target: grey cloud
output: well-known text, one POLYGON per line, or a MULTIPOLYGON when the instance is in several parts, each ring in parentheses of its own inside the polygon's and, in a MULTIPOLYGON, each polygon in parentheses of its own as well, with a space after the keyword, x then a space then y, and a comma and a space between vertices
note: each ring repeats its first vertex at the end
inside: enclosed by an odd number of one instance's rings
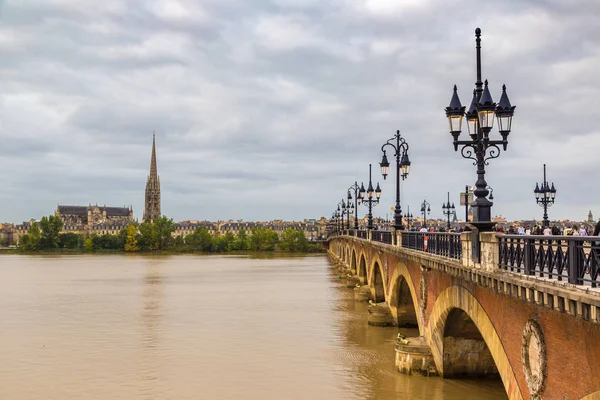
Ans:
POLYGON ((560 192, 551 216, 582 219, 599 195, 584 170, 599 167, 592 150, 600 142, 595 114, 600 83, 596 68, 600 60, 600 40, 596 34, 597 1, 583 1, 574 6, 562 1, 510 1, 477 3, 478 15, 463 12, 475 3, 463 0, 448 8, 439 0, 410 3, 368 0, 299 1, 295 0, 247 1, 222 0, 145 2, 143 7, 123 0, 56 3, 41 2, 4 2, 0 27, 0 165, 2 186, 0 220, 18 221, 52 212, 56 202, 79 203, 133 204, 136 214, 141 216, 144 184, 148 171, 152 130, 157 134, 159 172, 163 189, 163 211, 176 219, 298 219, 329 214, 353 181, 366 181, 370 162, 384 192, 377 214, 385 216, 393 202, 393 180, 382 181, 377 168, 381 146, 398 128, 411 144, 412 174, 403 184, 402 201, 414 212, 424 197, 438 209, 449 190, 458 204, 458 192, 476 179, 473 165, 453 151, 443 112, 456 82, 464 105, 469 102, 474 80, 474 28, 480 24, 483 30, 483 69, 496 99, 504 82, 517 108, 508 150, 487 169, 496 200, 494 212, 514 219, 539 216, 531 191, 545 161, 560 192))

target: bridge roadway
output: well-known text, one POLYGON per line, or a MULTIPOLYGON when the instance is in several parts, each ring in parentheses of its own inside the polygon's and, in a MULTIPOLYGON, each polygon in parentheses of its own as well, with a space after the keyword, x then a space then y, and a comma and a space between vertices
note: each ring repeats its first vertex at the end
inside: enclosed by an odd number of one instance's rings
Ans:
POLYGON ((358 231, 344 231, 328 238, 328 252, 347 278, 347 287, 353 287, 357 301, 370 301, 369 323, 375 325, 417 326, 420 338, 398 338, 396 345, 396 366, 400 372, 445 377, 499 375, 510 399, 600 399, 600 289, 596 288, 600 258, 591 244, 569 237, 556 237, 550 240, 545 237, 497 235, 493 233, 480 233, 480 263, 474 263, 471 254, 471 234, 358 231))

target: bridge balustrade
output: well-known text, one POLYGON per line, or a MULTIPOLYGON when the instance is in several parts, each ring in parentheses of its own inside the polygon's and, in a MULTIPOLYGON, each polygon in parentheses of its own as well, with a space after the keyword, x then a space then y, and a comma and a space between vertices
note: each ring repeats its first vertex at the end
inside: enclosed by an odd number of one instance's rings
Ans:
POLYGON ((442 232, 418 232, 402 231, 402 247, 410 249, 447 257, 460 260, 462 256, 462 246, 460 233, 442 232))
POLYGON ((367 239, 368 237, 368 231, 364 230, 361 230, 357 231, 357 237, 363 239, 367 239))
POLYGON ((372 234, 372 240, 387 244, 393 244, 393 233, 390 231, 372 231, 371 236, 372 234))
POLYGON ((499 247, 499 268, 519 272, 528 275, 536 275, 561 281, 565 279, 571 284, 580 285, 590 285, 595 288, 600 282, 598 278, 600 270, 600 237, 562 236, 534 236, 512 235, 497 235, 499 247))

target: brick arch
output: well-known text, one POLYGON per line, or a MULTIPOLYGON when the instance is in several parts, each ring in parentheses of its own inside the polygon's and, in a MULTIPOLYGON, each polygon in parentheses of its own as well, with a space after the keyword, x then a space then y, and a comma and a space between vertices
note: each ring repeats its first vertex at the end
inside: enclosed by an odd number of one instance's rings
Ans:
POLYGON ((358 271, 358 264, 356 252, 356 249, 353 247, 351 251, 351 255, 350 268, 356 275, 358 271))
POLYGON ((345 263, 348 267, 350 264, 350 246, 351 248, 350 244, 346 244, 345 249, 345 263))
POLYGON ((374 298, 378 303, 378 299, 384 301, 386 300, 386 293, 388 292, 388 288, 383 269, 383 264, 380 258, 378 253, 375 252, 372 256, 371 262, 368 271, 369 282, 369 286, 374 298), (379 293, 377 286, 376 277, 378 272, 381 278, 382 293, 379 293))
POLYGON ((478 301, 466 288, 454 285, 449 287, 440 293, 431 311, 425 335, 428 341, 438 371, 443 373, 444 343, 444 334, 447 318, 451 310, 456 309, 464 311, 473 322, 481 334, 487 347, 490 351, 503 383, 509 399, 523 399, 515 376, 499 336, 486 312, 478 301))
POLYGON ((366 257, 365 252, 361 249, 359 258, 359 262, 357 274, 359 278, 362 278, 362 283, 366 285, 368 284, 368 268, 366 264, 366 257))
POLYGON ((402 282, 404 280, 409 288, 413 306, 415 310, 419 333, 422 337, 424 330, 424 323, 422 315, 419 311, 419 307, 418 292, 414 286, 414 282, 406 264, 398 261, 390 280, 391 283, 389 299, 388 303, 393 316, 396 321, 398 320, 398 304, 399 286, 402 282))

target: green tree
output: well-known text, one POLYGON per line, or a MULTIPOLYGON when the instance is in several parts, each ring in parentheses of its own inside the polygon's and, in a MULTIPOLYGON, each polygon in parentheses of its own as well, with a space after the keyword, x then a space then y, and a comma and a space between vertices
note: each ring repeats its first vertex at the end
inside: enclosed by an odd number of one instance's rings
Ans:
POLYGON ((34 222, 31 225, 27 235, 22 236, 20 241, 20 245, 24 250, 31 251, 35 251, 40 248, 41 234, 38 224, 34 222))
POLYGON ((204 252, 209 252, 213 250, 213 244, 214 238, 206 227, 197 228, 193 235, 192 240, 192 245, 194 250, 198 250, 204 252))
POLYGON ((126 229, 126 238, 124 248, 125 252, 136 252, 140 250, 137 239, 137 228, 135 224, 131 222, 126 229))
POLYGON ((295 230, 291 228, 287 228, 286 230, 282 232, 278 248, 283 251, 294 252, 306 252, 308 249, 308 241, 304 234, 303 230, 295 230))
POLYGON ((153 228, 151 223, 147 222, 143 222, 139 227, 139 235, 137 239, 139 245, 142 251, 146 251, 153 250, 153 244, 154 246, 153 237, 153 228))
POLYGON ((307 252, 309 248, 309 244, 308 239, 307 239, 303 230, 300 229, 296 231, 296 251, 301 252, 307 252))
POLYGON ((219 235, 215 237, 213 237, 212 250, 212 251, 217 252, 225 252, 226 250, 227 244, 224 236, 223 235, 219 235))
POLYGON ((175 226, 173 220, 163 216, 154 221, 152 228, 153 228, 153 232, 154 248, 161 250, 167 249, 172 243, 172 234, 175 230, 175 226))
POLYGON ((179 251, 185 251, 185 245, 184 240, 182 236, 176 236, 173 240, 173 249, 179 251))
POLYGON ((75 249, 83 247, 83 239, 81 235, 73 233, 63 233, 59 235, 59 247, 69 249, 75 249))
POLYGON ((51 215, 49 216, 45 216, 40 220, 41 234, 40 247, 44 249, 51 249, 58 248, 59 244, 59 236, 63 226, 63 222, 57 217, 51 215))
POLYGON ((225 251, 229 252, 234 251, 236 250, 235 245, 236 238, 232 232, 228 231, 223 237, 223 239, 225 243, 225 251))
POLYGON ((248 236, 245 231, 245 230, 238 231, 238 232, 233 245, 234 250, 241 251, 245 251, 249 249, 249 240, 248 236))
POLYGON ((273 230, 262 227, 258 227, 253 229, 250 237, 249 244, 249 249, 253 251, 273 251, 278 240, 277 234, 273 230))
POLYGON ((88 251, 95 251, 94 242, 94 237, 96 236, 94 233, 93 235, 85 239, 84 244, 85 249, 88 251))

